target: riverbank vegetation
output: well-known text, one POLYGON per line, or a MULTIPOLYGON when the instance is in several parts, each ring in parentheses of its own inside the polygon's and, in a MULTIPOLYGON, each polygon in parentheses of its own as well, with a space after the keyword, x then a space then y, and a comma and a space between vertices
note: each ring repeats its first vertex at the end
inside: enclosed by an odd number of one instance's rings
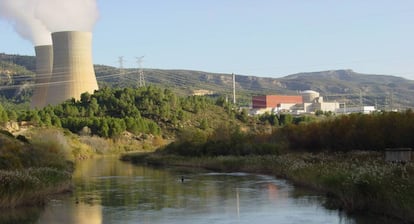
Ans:
POLYGON ((234 171, 257 172, 271 174, 288 179, 299 185, 306 186, 326 193, 332 199, 330 204, 350 212, 362 212, 369 211, 373 213, 399 218, 407 222, 414 222, 414 182, 412 178, 414 174, 414 163, 390 163, 384 161, 384 149, 390 147, 413 147, 414 114, 411 110, 402 113, 390 112, 378 113, 369 115, 357 114, 335 117, 330 117, 321 121, 292 124, 274 128, 270 134, 254 134, 242 131, 234 127, 222 127, 216 130, 209 135, 202 135, 196 132, 192 134, 188 133, 179 137, 177 141, 151 154, 134 154, 124 155, 121 159, 138 163, 147 163, 157 165, 173 165, 194 166, 223 171, 234 171))
POLYGON ((63 132, 53 129, 44 129, 34 131, 26 137, 20 135, 16 138, 8 132, 2 131, 0 135, 0 207, 14 207, 24 205, 40 204, 44 203, 48 195, 65 191, 70 190, 71 174, 73 170, 73 160, 74 156, 71 145, 72 143, 64 136, 63 132))
POLYGON ((273 126, 270 133, 254 132, 243 130, 236 124, 226 124, 220 125, 217 129, 207 132, 196 129, 190 129, 182 130, 178 133, 176 141, 162 149, 162 153, 186 156, 197 156, 254 155, 275 155, 283 153, 300 151, 309 152, 343 152, 359 150, 362 151, 373 151, 380 152, 387 148, 405 147, 414 148, 414 139, 412 133, 414 133, 414 112, 410 111, 400 113, 392 112, 385 112, 367 115, 361 114, 353 114, 334 117, 329 117, 319 121, 291 123, 282 126, 276 125, 273 126))

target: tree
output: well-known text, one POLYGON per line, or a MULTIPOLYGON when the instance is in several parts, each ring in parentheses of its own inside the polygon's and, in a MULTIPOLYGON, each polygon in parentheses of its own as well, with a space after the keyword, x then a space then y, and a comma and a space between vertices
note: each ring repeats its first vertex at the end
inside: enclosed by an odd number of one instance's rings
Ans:
POLYGON ((109 127, 107 122, 106 119, 102 119, 101 122, 98 134, 103 137, 107 137, 105 138, 109 137, 109 127))
POLYGON ((279 119, 280 124, 284 126, 292 123, 293 120, 293 116, 290 114, 281 114, 280 117, 280 121, 279 119))
POLYGON ((90 101, 89 108, 90 112, 89 112, 92 116, 96 114, 98 114, 99 109, 99 105, 97 100, 94 96, 93 99, 92 97, 90 101))
POLYGON ((240 121, 245 122, 249 121, 248 120, 248 113, 246 109, 242 109, 242 110, 239 115, 238 117, 240 121))
POLYGON ((16 121, 18 116, 17 117, 17 113, 13 110, 7 110, 7 112, 8 120, 15 121, 16 121))
POLYGON ((7 113, 2 106, 1 104, 0 106, 0 123, 4 123, 8 121, 9 119, 7 113))
POLYGON ((62 127, 61 121, 60 118, 55 115, 52 115, 51 118, 51 122, 53 126, 58 127, 62 127))
POLYGON ((83 93, 82 93, 80 97, 80 100, 81 104, 85 106, 90 102, 91 98, 91 94, 90 94, 87 92, 83 93))
POLYGON ((209 128, 208 122, 206 118, 205 118, 201 120, 200 125, 200 129, 205 130, 207 130, 208 126, 209 128))

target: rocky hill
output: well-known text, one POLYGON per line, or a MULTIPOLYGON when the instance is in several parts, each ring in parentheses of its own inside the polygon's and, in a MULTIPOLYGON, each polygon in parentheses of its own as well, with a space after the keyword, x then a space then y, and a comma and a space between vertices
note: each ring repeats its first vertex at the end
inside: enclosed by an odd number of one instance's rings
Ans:
MULTIPOLYGON (((333 70, 295 74, 280 78, 273 78, 253 76, 236 75, 236 86, 239 103, 245 106, 249 105, 253 95, 270 94, 296 94, 300 91, 307 90, 319 91, 326 101, 338 101, 345 102, 349 105, 357 105, 361 102, 365 105, 376 105, 381 109, 402 109, 414 107, 414 81, 394 76, 362 74, 349 70, 333 70)), ((144 69, 145 83, 171 89, 180 95, 187 95, 195 93, 205 93, 232 96, 232 75, 186 70, 176 70, 144 69)), ((0 54, 0 73, 2 88, 0 94, 8 98, 12 97, 27 100, 27 96, 19 98, 18 94, 32 91, 29 84, 33 83, 34 56, 25 56, 0 54)), ((114 67, 102 65, 95 65, 96 74, 100 86, 128 87, 139 87, 139 69, 119 69, 114 67)))
MULTIPOLYGON (((252 95, 271 94, 296 94, 300 91, 309 90, 319 91, 326 101, 335 101, 346 102, 349 106, 358 105, 362 102, 365 105, 377 105, 378 108, 387 110, 396 109, 404 109, 408 107, 414 107, 414 81, 394 76, 362 74, 349 70, 333 70, 327 71, 304 73, 300 73, 280 78, 272 78, 252 76, 236 75, 236 89, 238 97, 242 104, 249 105, 252 95)), ((198 90, 207 90, 217 94, 232 96, 232 75, 203 72, 199 71, 146 69, 144 71, 146 82, 165 87, 169 87, 182 94, 191 94, 198 90)), ((138 86, 139 80, 138 70, 134 69, 129 69, 125 70, 120 74, 119 69, 103 66, 96 66, 96 72, 99 82, 104 85, 127 86, 135 85, 138 86)))
POLYGON ((307 89, 311 89, 320 92, 330 100, 349 101, 355 104, 359 104, 361 100, 366 105, 376 105, 381 109, 403 109, 414 106, 414 98, 412 97, 414 93, 414 81, 399 77, 383 75, 374 75, 357 73, 351 70, 336 70, 329 71, 305 73, 301 73, 287 76, 278 80, 288 89, 296 89, 300 90, 307 89))

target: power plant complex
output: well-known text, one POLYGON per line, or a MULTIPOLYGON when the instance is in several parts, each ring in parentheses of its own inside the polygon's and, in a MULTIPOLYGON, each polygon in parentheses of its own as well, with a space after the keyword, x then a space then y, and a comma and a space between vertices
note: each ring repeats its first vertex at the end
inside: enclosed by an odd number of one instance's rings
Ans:
POLYGON ((266 113, 284 113, 299 114, 314 113, 319 111, 326 112, 330 112, 342 114, 349 113, 363 113, 365 114, 374 112, 377 109, 373 106, 363 106, 363 105, 351 107, 347 107, 344 102, 341 103, 336 101, 332 102, 324 101, 324 98, 319 94, 321 93, 311 90, 304 90, 306 91, 301 91, 299 95, 274 95, 252 96, 252 108, 250 113, 254 115, 266 113))
POLYGON ((32 108, 42 108, 48 105, 55 105, 72 98, 80 99, 80 95, 85 92, 93 93, 98 87, 92 60, 92 33, 88 32, 74 31, 52 32, 52 45, 35 46, 36 60, 36 72, 35 87, 31 105, 32 108))

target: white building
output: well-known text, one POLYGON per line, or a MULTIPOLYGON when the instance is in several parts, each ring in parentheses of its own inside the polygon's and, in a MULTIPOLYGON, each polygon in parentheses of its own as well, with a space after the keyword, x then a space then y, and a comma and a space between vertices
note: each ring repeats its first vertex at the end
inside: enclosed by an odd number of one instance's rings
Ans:
POLYGON ((340 106, 339 102, 325 102, 322 96, 320 96, 319 92, 313 91, 311 90, 301 91, 302 96, 304 100, 303 107, 303 111, 306 113, 313 113, 317 111, 330 112, 328 111, 335 112, 340 108, 340 106))
POLYGON ((358 113, 369 114, 376 111, 376 110, 375 106, 365 106, 349 107, 345 107, 344 105, 344 107, 337 110, 337 113, 345 113, 343 114, 352 113, 358 113))

